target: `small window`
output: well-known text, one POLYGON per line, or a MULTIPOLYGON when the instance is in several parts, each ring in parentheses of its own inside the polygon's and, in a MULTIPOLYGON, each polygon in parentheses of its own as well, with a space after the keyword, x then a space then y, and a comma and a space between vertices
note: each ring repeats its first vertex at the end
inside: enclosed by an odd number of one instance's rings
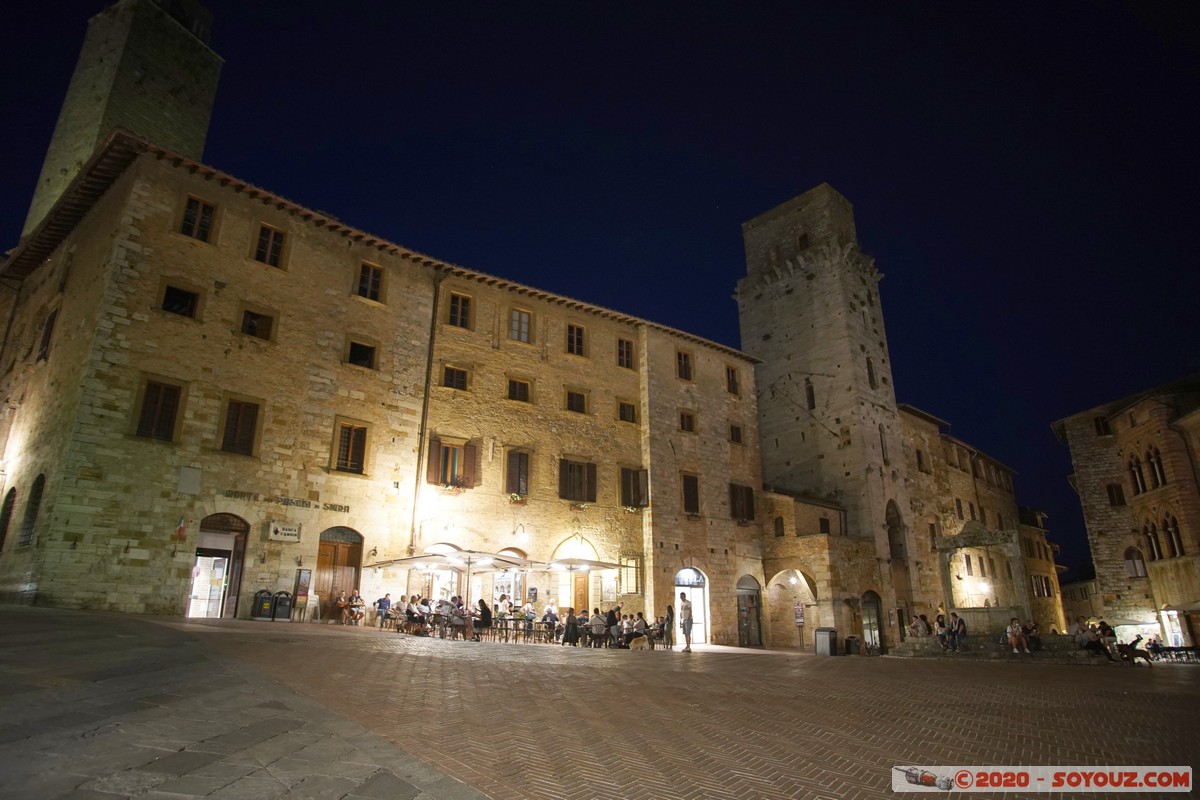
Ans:
POLYGON ((973 569, 971 556, 968 554, 964 554, 964 559, 965 571, 967 576, 973 576, 973 569))
POLYGON ((466 443, 457 443, 438 439, 431 441, 427 477, 428 482, 437 485, 461 488, 472 488, 475 484, 476 447, 466 443))
POLYGON ((580 413, 587 413, 587 397, 585 393, 571 390, 566 390, 566 409, 573 412, 580 413))
POLYGON ((783 518, 780 516, 774 517, 773 526, 774 536, 777 538, 782 538, 785 534, 785 526, 783 518))
POLYGON ((42 334, 39 343, 36 361, 44 361, 48 359, 49 348, 51 343, 58 313, 58 309, 54 309, 48 314, 43 323, 42 334))
POLYGON ((274 332, 274 319, 270 315, 247 309, 243 311, 241 330, 242 334, 265 340, 271 340, 274 332))
POLYGON ((731 443, 738 444, 743 444, 743 431, 742 426, 735 424, 731 424, 729 431, 729 439, 731 443))
POLYGON ((627 507, 644 507, 648 505, 648 471, 643 469, 620 468, 620 505, 627 507))
POLYGON ((617 363, 618 367, 630 369, 634 369, 634 344, 632 340, 622 339, 617 339, 617 363))
POLYGON ((1127 577, 1134 578, 1148 577, 1145 563, 1142 552, 1137 547, 1128 547, 1124 554, 1127 577))
POLYGON ((383 299, 383 289, 384 271, 382 267, 364 262, 360 266, 360 271, 357 292, 358 296, 381 303, 383 299))
POLYGON ((974 505, 972 502, 968 502, 968 507, 971 521, 976 519, 976 510, 974 505))
POLYGON ((199 294, 176 286, 166 285, 164 289, 161 309, 167 312, 190 318, 196 318, 199 306, 199 294))
POLYGON ((559 497, 567 501, 592 503, 596 501, 596 467, 594 463, 579 462, 566 459, 560 459, 559 466, 559 497))
POLYGON ((509 338, 514 341, 525 343, 531 342, 532 315, 529 311, 518 309, 512 309, 510 313, 509 338))
MULTIPOLYGON (((521 402, 530 402, 530 384, 528 381, 508 379, 508 399, 521 402)), ((465 388, 465 372, 464 375, 464 386, 458 388, 465 388)))
POLYGON ((964 511, 961 499, 955 497, 955 503, 956 511, 957 515, 960 520, 965 519, 964 515, 964 511))
POLYGON ((622 555, 621 559, 620 582, 620 590, 622 594, 636 595, 641 594, 642 590, 641 586, 642 556, 638 555, 622 555))
POLYGON ((684 432, 694 433, 696 430, 696 416, 694 412, 686 411, 680 411, 680 430, 684 432))
POLYGON ((44 474, 39 474, 32 485, 29 498, 26 504, 25 511, 18 537, 18 547, 30 546, 33 542, 42 498, 44 492, 45 478, 44 474))
POLYGON ((1098 436, 1106 436, 1111 435, 1112 432, 1107 418, 1103 417, 1095 417, 1094 422, 1096 434, 1098 436))
POLYGON ((365 425, 343 422, 339 422, 336 427, 335 460, 334 469, 338 471, 360 474, 365 472, 366 449, 368 429, 365 425))
POLYGON ((753 487, 730 483, 729 488, 730 513, 731 519, 741 522, 755 520, 753 487))
POLYGON ((227 452, 249 455, 253 455, 255 447, 259 410, 258 403, 238 400, 230 400, 226 407, 221 449, 227 452))
POLYGON ((815 410, 816 406, 815 393, 815 389, 810 378, 805 378, 805 386, 806 404, 808 410, 815 410))
POLYGON ((188 197, 185 206, 180 233, 203 242, 209 242, 215 210, 213 206, 193 197, 188 197))
POLYGON ((1110 506, 1122 506, 1126 505, 1125 497, 1123 487, 1119 484, 1108 484, 1106 487, 1110 506))
POLYGON ((465 295, 453 293, 450 296, 448 324, 452 326, 468 329, 471 327, 471 298, 465 295))
POLYGON ((692 358, 691 354, 685 351, 677 351, 676 355, 677 365, 677 377, 686 381, 691 381, 693 378, 693 371, 692 358))
POLYGON ((141 437, 173 442, 175 435, 175 429, 181 396, 181 386, 151 381, 147 381, 143 390, 136 434, 141 437))
POLYGON ((736 368, 727 366, 725 371, 726 375, 727 392, 736 396, 740 396, 740 375, 736 368))
POLYGON ((376 350, 375 346, 353 340, 349 342, 346 360, 349 364, 370 369, 376 369, 376 350))
POLYGON ((581 326, 568 323, 566 335, 566 352, 573 355, 582 356, 586 356, 585 341, 585 329, 581 326))
POLYGON ((874 363, 872 358, 868 357, 867 360, 867 372, 869 385, 871 389, 878 389, 874 363))
POLYGON ((468 374, 466 370, 450 366, 444 367, 443 386, 459 390, 466 390, 468 382, 468 374))
POLYGON ((505 490, 510 496, 526 497, 529 493, 530 455, 527 451, 519 450, 509 450, 506 459, 505 490))
POLYGON ((831 531, 830 523, 830 519, 826 517, 819 517, 819 533, 824 534, 829 534, 831 531))
POLYGON ((983 556, 979 556, 979 565, 980 577, 987 578, 987 565, 983 556))
POLYGON ((699 515, 700 511, 699 490, 699 479, 697 475, 689 474, 683 474, 681 477, 681 483, 683 510, 685 514, 694 515, 699 515))
POLYGON ((618 419, 623 422, 637 423, 637 408, 635 404, 622 401, 618 401, 618 419))
POLYGON ((260 226, 254 259, 260 262, 275 267, 281 267, 285 234, 279 230, 264 224, 260 226))

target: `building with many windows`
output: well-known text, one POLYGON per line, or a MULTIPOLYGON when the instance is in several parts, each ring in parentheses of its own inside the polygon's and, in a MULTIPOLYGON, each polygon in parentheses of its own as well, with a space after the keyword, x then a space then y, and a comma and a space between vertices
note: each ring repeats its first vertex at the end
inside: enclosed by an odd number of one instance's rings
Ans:
POLYGON ((1200 377, 1191 376, 1085 410, 1055 422, 1052 429, 1070 449, 1074 472, 1070 479, 1080 498, 1095 570, 1094 586, 1089 597, 1099 618, 1117 618, 1146 623, 1146 632, 1158 632, 1166 643, 1192 646, 1200 633, 1200 488, 1195 465, 1200 462, 1200 377))
POLYGON ((0 596, 27 602, 192 616, 248 616, 254 592, 306 590, 327 619, 336 592, 511 598, 580 609, 613 606, 657 616, 684 591, 694 603, 697 641, 809 647, 816 626, 831 626, 882 649, 900 640, 908 615, 952 608, 1032 608, 1027 589, 1036 575, 1017 546, 1018 513, 1007 468, 948 434, 941 420, 895 401, 875 265, 859 248, 850 202, 824 184, 744 224, 748 272, 736 287, 745 352, 660 324, 441 261, 348 225, 203 163, 200 156, 220 59, 207 49, 208 15, 192 3, 121 0, 94 19, 51 146, 46 169, 25 235, 0 266, 8 328, 0 352, 4 496, 0 517, 0 596), (186 98, 157 99, 172 76, 205 82, 186 98), (112 100, 106 114, 89 113, 96 91, 112 100))

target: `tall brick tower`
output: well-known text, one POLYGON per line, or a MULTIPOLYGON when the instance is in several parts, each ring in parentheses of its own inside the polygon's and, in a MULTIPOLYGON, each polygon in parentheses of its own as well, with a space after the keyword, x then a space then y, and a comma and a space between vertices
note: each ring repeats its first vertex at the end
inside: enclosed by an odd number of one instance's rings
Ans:
POLYGON ((196 160, 202 157, 222 61, 208 46, 212 15, 195 0, 121 0, 92 18, 45 159, 23 231, 26 235, 38 225, 101 142, 116 128, 123 128, 196 160))
POLYGON ((859 570, 859 574, 874 575, 884 607, 904 611, 914 607, 910 572, 911 514, 899 421, 877 283, 882 276, 859 248, 851 204, 830 186, 825 183, 743 224, 747 271, 737 288, 743 350, 763 361, 756 369, 764 484, 777 491, 835 500, 846 509, 848 535, 874 539, 877 568, 859 570))

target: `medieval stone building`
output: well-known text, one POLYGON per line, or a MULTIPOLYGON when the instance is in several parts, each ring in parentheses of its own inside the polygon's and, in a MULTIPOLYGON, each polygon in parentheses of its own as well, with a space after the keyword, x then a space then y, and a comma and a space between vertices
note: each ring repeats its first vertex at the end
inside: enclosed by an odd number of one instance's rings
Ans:
POLYGON ((612 604, 656 616, 684 590, 695 603, 698 641, 773 646, 811 645, 816 626, 829 626, 883 648, 899 640, 908 614, 968 605, 1030 609, 1029 568, 1017 545, 1018 516, 1008 469, 949 435, 943 421, 896 402, 874 264, 859 248, 850 203, 827 185, 818 187, 743 225, 748 272, 736 288, 745 352, 646 320, 441 261, 342 223, 203 163, 201 155, 220 59, 207 48, 208 17, 189 1, 122 0, 93 20, 33 201, 26 233, 0 266, 8 326, 0 353, 4 500, 0 515, 0 594, 8 600, 188 616, 248 616, 251 592, 309 588, 327 602, 337 590, 494 598, 501 594, 581 609, 612 604), (947 576, 958 566, 992 584, 956 587, 947 576), (471 553, 503 555, 512 569, 474 561, 471 553), (189 94, 171 90, 184 80, 199 82, 189 94), (954 543, 972 519, 975 539, 954 543))
POLYGON ((1088 603, 1097 617, 1146 623, 1145 632, 1159 633, 1168 644, 1194 646, 1200 633, 1200 489, 1195 465, 1200 462, 1200 377, 1191 376, 1076 413, 1054 423, 1054 432, 1070 449, 1074 472, 1069 479, 1079 495, 1095 570, 1095 581, 1075 587, 1079 601, 1088 603))

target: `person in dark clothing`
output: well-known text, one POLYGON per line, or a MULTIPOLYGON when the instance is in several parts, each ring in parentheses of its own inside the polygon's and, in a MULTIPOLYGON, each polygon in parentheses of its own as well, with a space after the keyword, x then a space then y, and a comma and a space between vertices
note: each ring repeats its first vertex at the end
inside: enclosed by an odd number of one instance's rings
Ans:
POLYGON ((477 616, 474 622, 474 632, 473 641, 480 641, 482 630, 492 627, 493 619, 493 612, 484 599, 480 598, 478 602, 478 609, 477 616))

